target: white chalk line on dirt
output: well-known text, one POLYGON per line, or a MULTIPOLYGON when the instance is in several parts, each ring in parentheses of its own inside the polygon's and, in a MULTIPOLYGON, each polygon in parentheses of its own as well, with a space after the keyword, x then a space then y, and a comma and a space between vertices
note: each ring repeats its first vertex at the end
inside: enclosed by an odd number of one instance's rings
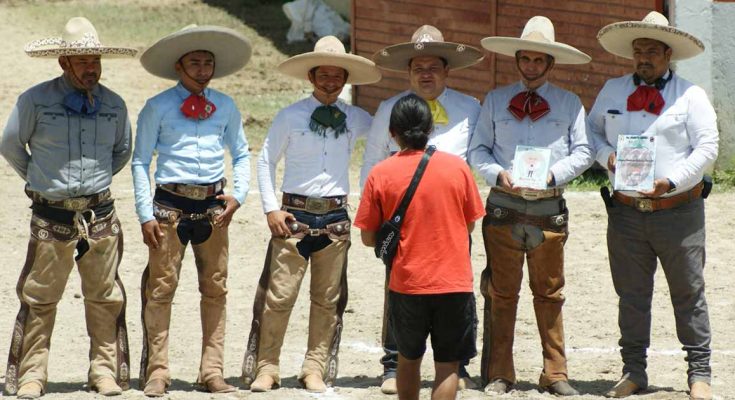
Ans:
MULTIPOLYGON (((357 341, 352 342, 343 342, 341 346, 357 352, 376 354, 384 353, 382 347, 373 345, 357 341)), ((574 353, 607 354, 616 354, 621 350, 617 347, 602 348, 590 347, 582 347, 578 348, 567 348, 567 353, 574 353)), ((657 349, 648 349, 648 355, 677 356, 686 355, 684 351, 677 349, 668 350, 668 349, 661 350, 657 349)), ((735 350, 712 350, 713 354, 728 356, 735 356, 735 350)), ((430 351, 428 347, 426 351, 430 351)))

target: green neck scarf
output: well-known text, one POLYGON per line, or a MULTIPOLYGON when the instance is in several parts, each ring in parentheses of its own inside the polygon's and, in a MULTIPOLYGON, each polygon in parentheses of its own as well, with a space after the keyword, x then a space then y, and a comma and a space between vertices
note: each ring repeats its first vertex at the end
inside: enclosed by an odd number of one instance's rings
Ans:
POLYGON ((311 116, 309 126, 311 131, 323 137, 326 137, 326 132, 328 128, 332 128, 335 131, 335 139, 347 131, 346 120, 346 114, 333 105, 322 105, 315 109, 311 116))

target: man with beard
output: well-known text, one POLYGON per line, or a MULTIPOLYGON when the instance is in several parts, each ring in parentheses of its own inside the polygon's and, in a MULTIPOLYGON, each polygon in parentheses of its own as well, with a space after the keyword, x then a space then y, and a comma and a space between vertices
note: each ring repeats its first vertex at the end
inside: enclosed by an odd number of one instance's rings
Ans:
MULTIPOLYGON (((399 150, 397 143, 392 139, 388 129, 391 111, 395 103, 401 98, 409 94, 415 94, 427 101, 431 109, 434 128, 429 137, 428 145, 434 145, 437 149, 466 159, 468 141, 476 123, 480 108, 479 102, 474 98, 447 87, 446 82, 450 72, 469 67, 481 61, 483 57, 481 50, 467 45, 444 41, 442 33, 435 26, 425 25, 415 31, 410 42, 389 46, 375 53, 373 59, 380 68, 408 74, 410 89, 402 92, 382 102, 378 107, 369 132, 361 169, 360 186, 364 186, 367 177, 374 166, 399 150)), ((386 276, 386 298, 384 305, 382 341, 385 354, 381 359, 384 369, 381 391, 386 394, 396 394, 396 373, 398 353, 393 330, 388 318, 389 312, 387 305, 388 276, 386 276)), ((466 369, 469 360, 464 360, 459 364, 460 388, 474 388, 475 386, 466 369)))
POLYGON ((606 395, 610 397, 625 397, 645 389, 648 385, 646 356, 650 344, 651 310, 655 271, 659 260, 668 283, 675 316, 677 336, 687 354, 689 387, 691 399, 711 399, 711 334, 704 288, 705 233, 703 173, 715 162, 718 150, 718 131, 715 112, 704 90, 679 76, 669 67, 672 61, 694 57, 704 50, 703 43, 690 34, 670 26, 665 16, 653 11, 641 21, 627 21, 611 24, 601 29, 598 38, 602 47, 614 55, 633 60, 635 72, 608 81, 599 94, 588 118, 588 124, 597 152, 597 161, 609 169, 611 182, 615 180, 616 145, 620 134, 657 137, 653 188, 644 192, 616 191, 611 198, 605 198, 608 215, 607 243, 613 284, 619 297, 618 325, 622 334, 619 342, 623 364, 622 378, 606 395))
POLYGON ((178 81, 177 85, 149 99, 139 115, 132 165, 137 212, 144 242, 149 247, 149 261, 142 278, 141 289, 143 312, 143 348, 141 358, 140 383, 148 397, 162 397, 171 381, 168 362, 168 345, 171 308, 187 243, 191 242, 198 274, 202 336, 201 359, 197 383, 211 393, 233 392, 237 388, 226 383, 223 376, 228 260, 228 227, 235 213, 244 202, 249 186, 250 173, 248 144, 244 134, 241 116, 232 98, 208 86, 211 80, 237 72, 248 62, 251 52, 249 40, 238 32, 224 27, 191 25, 160 39, 142 54, 141 63, 148 72, 159 77, 178 81), (231 153, 234 182, 233 194, 225 194, 225 147, 231 153), (152 199, 149 172, 154 152, 157 152, 155 177, 156 189, 152 199))
POLYGON ((129 161, 131 133, 125 102, 114 92, 98 83, 101 75, 101 57, 134 56, 136 49, 102 46, 93 25, 85 17, 74 17, 67 22, 61 37, 36 40, 25 47, 30 57, 55 57, 64 72, 62 76, 37 85, 20 95, 3 134, 0 152, 26 183, 25 192, 32 201, 31 235, 26 261, 16 287, 21 307, 16 319, 5 378, 5 392, 26 399, 39 398, 45 390, 50 343, 58 303, 61 298, 69 275, 76 261, 81 279, 90 349, 89 387, 106 396, 118 395, 129 386, 129 362, 125 316, 125 291, 117 273, 123 250, 122 233, 109 188, 113 176, 129 161))
POLYGON ((347 256, 350 243, 350 222, 346 206, 349 192, 349 163, 356 139, 367 131, 372 118, 363 110, 337 99, 345 84, 368 84, 378 81, 381 76, 373 62, 362 57, 346 53, 343 45, 335 36, 327 36, 316 42, 314 51, 292 57, 279 65, 278 70, 288 76, 311 81, 313 94, 281 110, 273 120, 258 160, 257 170, 263 208, 272 235, 254 302, 252 326, 244 359, 243 379, 253 392, 265 392, 280 385, 279 357, 289 318, 307 267, 311 262, 309 333, 305 358, 298 379, 309 392, 324 392, 336 379, 338 363, 337 357, 342 329, 342 317, 347 301, 347 256), (280 209, 276 194, 276 168, 282 157, 286 159, 282 187, 282 205, 280 209))
POLYGON ((521 78, 519 82, 490 91, 486 97, 470 144, 469 161, 492 188, 486 206, 487 215, 483 222, 483 234, 487 257, 487 266, 481 277, 481 292, 486 299, 491 298, 490 312, 485 314, 482 371, 486 393, 499 396, 510 390, 516 379, 513 357, 514 328, 525 257, 528 266, 529 280, 543 353, 543 365, 539 385, 543 390, 562 396, 579 394, 568 382, 562 314, 564 279, 564 246, 568 233, 568 211, 562 195, 564 185, 589 167, 593 161, 593 155, 585 131, 585 110, 577 96, 548 82, 549 74, 555 64, 583 64, 590 61, 590 57, 573 47, 555 41, 554 27, 548 17, 536 16, 528 21, 520 38, 506 37, 490 37, 482 40, 483 47, 499 54, 515 57, 517 70, 521 78), (546 180, 549 189, 535 190, 516 186, 512 176, 513 161, 518 145, 550 148, 551 157, 546 180))

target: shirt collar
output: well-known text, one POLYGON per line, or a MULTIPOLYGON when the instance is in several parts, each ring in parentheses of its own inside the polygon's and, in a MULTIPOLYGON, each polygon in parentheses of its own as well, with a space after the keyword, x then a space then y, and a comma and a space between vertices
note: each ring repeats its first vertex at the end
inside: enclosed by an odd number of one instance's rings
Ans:
MULTIPOLYGON (((66 94, 72 91, 82 91, 74 86, 71 81, 67 78, 65 74, 62 74, 60 78, 61 86, 62 91, 66 94)), ((99 82, 92 90, 92 94, 93 94, 101 98, 100 91, 101 93, 99 82)))
MULTIPOLYGON (((549 82, 547 78, 546 82, 539 87, 535 89, 535 92, 543 97, 543 94, 547 91, 549 86, 549 82)), ((527 91, 529 90, 525 84, 524 85, 523 81, 519 81, 519 85, 520 87, 519 92, 522 91, 527 91)))
MULTIPOLYGON (((310 107, 315 108, 326 105, 321 102, 320 102, 312 93, 307 100, 310 107)), ((340 105, 342 101, 338 98, 336 101, 328 105, 339 107, 337 108, 343 109, 340 105)))
MULTIPOLYGON (((187 89, 185 88, 181 82, 182 81, 178 81, 177 85, 175 87, 175 92, 181 97, 182 101, 189 97, 192 93, 187 89)), ((208 87, 204 89, 203 94, 206 98, 210 98, 210 91, 209 87, 208 87)))
MULTIPOLYGON (((443 91, 434 99, 439 101, 446 109, 447 104, 446 103, 446 98, 448 94, 448 89, 445 85, 443 91)), ((414 94, 418 96, 418 94, 414 91, 409 89, 409 93, 414 94)))

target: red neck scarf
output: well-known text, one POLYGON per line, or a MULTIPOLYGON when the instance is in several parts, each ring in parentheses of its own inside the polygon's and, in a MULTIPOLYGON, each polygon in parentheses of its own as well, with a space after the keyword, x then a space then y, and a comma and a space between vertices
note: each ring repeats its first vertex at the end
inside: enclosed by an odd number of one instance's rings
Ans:
POLYGON ((203 96, 192 94, 185 99, 180 108, 183 114, 188 118, 198 120, 203 120, 208 118, 216 111, 216 107, 213 103, 209 101, 203 96))
POLYGON ((639 85, 633 93, 627 98, 627 111, 645 111, 659 116, 663 109, 665 102, 659 90, 653 86, 639 85))
POLYGON ((509 103, 508 110, 518 121, 523 120, 528 115, 531 120, 535 121, 541 118, 550 112, 550 108, 548 102, 534 91, 523 91, 514 96, 509 103))

